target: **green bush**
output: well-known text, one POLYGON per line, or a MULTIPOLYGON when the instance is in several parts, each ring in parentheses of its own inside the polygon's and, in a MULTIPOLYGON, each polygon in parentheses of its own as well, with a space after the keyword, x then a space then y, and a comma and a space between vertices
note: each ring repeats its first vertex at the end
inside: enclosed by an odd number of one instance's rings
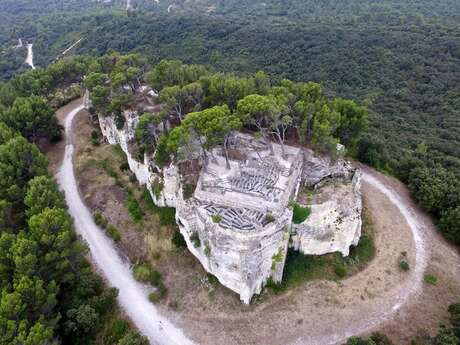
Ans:
POLYGON ((96 212, 93 217, 94 217, 95 224, 104 229, 106 228, 108 224, 108 220, 99 212, 96 212))
POLYGON ((294 224, 300 224, 302 223, 307 219, 311 212, 311 209, 308 207, 303 207, 297 203, 293 202, 293 216, 292 220, 294 224))
POLYGON ((195 248, 197 248, 201 246, 201 242, 199 236, 197 232, 194 232, 190 237, 191 242, 193 243, 195 248))
POLYGON ((210 273, 206 273, 208 274, 206 276, 209 282, 212 286, 217 286, 219 284, 219 280, 214 275, 210 273))
POLYGON ((128 162, 124 162, 122 163, 121 163, 119 167, 121 171, 126 171, 130 169, 128 162))
POLYGON ((137 178, 136 178, 135 174, 131 173, 129 176, 129 180, 131 183, 135 183, 137 182, 137 178))
POLYGON ((147 188, 145 188, 142 197, 146 207, 152 212, 158 215, 160 224, 164 226, 169 225, 175 225, 176 223, 175 217, 176 209, 171 207, 159 207, 155 205, 147 188))
POLYGON ((216 215, 212 215, 211 218, 214 223, 220 223, 222 220, 222 216, 217 214, 216 215))
POLYGON ((271 213, 267 213, 264 219, 264 223, 267 224, 274 222, 275 218, 274 217, 271 213))
POLYGON ((350 252, 349 258, 362 263, 366 263, 370 261, 374 258, 375 254, 375 248, 373 240, 366 234, 362 234, 357 246, 355 247, 351 247, 350 252))
POLYGON ((111 224, 109 224, 106 229, 106 233, 117 243, 120 242, 121 238, 121 235, 119 231, 116 227, 111 224))
POLYGON ((151 270, 148 266, 140 264, 138 265, 136 265, 133 270, 133 274, 135 279, 141 282, 146 283, 150 282, 151 270))
POLYGON ((187 248, 186 242, 183 236, 178 229, 173 234, 171 241, 175 246, 177 248, 184 249, 182 248, 187 248))
POLYGON ((437 285, 438 279, 437 281, 437 277, 430 273, 425 273, 424 278, 425 283, 432 285, 437 285))
POLYGON ((141 209, 137 200, 132 197, 129 197, 127 201, 127 205, 128 211, 130 215, 134 222, 138 223, 142 220, 143 214, 142 209, 141 209))
POLYGON ((100 144, 99 133, 97 131, 93 130, 91 133, 91 144, 94 146, 98 146, 100 144))
POLYGON ((406 272, 410 270, 410 268, 408 262, 405 260, 401 260, 399 264, 399 266, 401 270, 406 272))
POLYGON ((335 267, 334 271, 336 275, 340 278, 344 278, 347 274, 347 271, 345 265, 341 264, 336 264, 335 267))
POLYGON ((183 185, 183 198, 186 200, 192 197, 196 188, 196 185, 187 183, 183 185))
POLYGON ((158 199, 161 197, 161 193, 164 187, 164 184, 160 181, 157 179, 155 179, 152 185, 152 190, 157 200, 158 199))
POLYGON ((157 290, 149 294, 149 300, 153 303, 158 303, 161 299, 165 297, 167 293, 167 289, 162 282, 157 286, 157 290))
POLYGON ((157 271, 152 269, 148 266, 144 264, 138 264, 134 266, 133 271, 133 275, 135 279, 141 282, 145 283, 149 283, 154 286, 159 286, 162 284, 161 279, 161 273, 157 271))

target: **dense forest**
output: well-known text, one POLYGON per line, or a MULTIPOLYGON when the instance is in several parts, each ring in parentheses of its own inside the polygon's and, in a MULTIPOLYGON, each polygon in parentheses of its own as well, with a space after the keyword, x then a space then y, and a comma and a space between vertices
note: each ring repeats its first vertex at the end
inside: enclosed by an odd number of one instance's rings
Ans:
MULTIPOLYGON (((7 2, 0 43, 5 47, 14 45, 19 37, 33 38, 36 64, 43 66, 55 60, 62 51, 78 40, 83 39, 71 52, 99 56, 111 49, 123 52, 143 52, 151 65, 165 58, 178 58, 184 62, 201 64, 214 71, 235 72, 243 76, 264 70, 275 83, 287 78, 294 81, 319 82, 327 96, 350 98, 369 108, 369 129, 352 155, 361 161, 396 176, 408 184, 416 199, 433 215, 448 238, 460 244, 459 218, 460 130, 459 110, 460 88, 460 29, 458 24, 460 5, 454 1, 433 2, 428 0, 407 2, 358 0, 347 2, 329 1, 319 4, 314 1, 268 2, 264 5, 242 1, 219 2, 205 1, 176 1, 168 14, 166 2, 133 1, 133 10, 127 11, 123 1, 104 4, 92 3, 80 8, 70 1, 59 5, 50 0, 49 11, 38 15, 32 23, 26 4, 22 10, 12 2, 7 2), (13 14, 14 22, 6 17, 8 12, 13 14), (60 14, 64 9, 67 14, 64 18, 60 14)), ((2 75, 8 78, 14 71, 17 51, 7 50, 12 59, 0 59, 5 65, 2 75)))
MULTIPOLYGON (((145 57, 141 64, 152 66, 167 58, 204 66, 209 73, 234 71, 236 79, 253 78, 258 70, 264 70, 271 84, 284 86, 283 79, 289 78, 292 82, 321 83, 324 96, 349 98, 368 109, 369 124, 366 132, 349 149, 351 156, 382 171, 396 176, 408 185, 415 199, 432 214, 440 229, 449 240, 460 244, 460 27, 460 2, 455 0, 385 1, 364 0, 340 1, 271 0, 261 3, 241 0, 221 1, 216 0, 163 2, 132 0, 132 10, 126 11, 126 1, 103 2, 68 0, 5 0, 0 3, 0 80, 0 114, 0 163, 7 176, 0 182, 1 216, 0 220, 2 253, 0 275, 9 283, 1 287, 5 309, 0 312, 0 343, 24 343, 37 332, 51 338, 73 339, 68 343, 94 338, 102 326, 106 310, 96 300, 114 297, 115 292, 105 289, 80 258, 83 250, 76 239, 60 195, 47 172, 45 159, 32 143, 42 139, 56 140, 60 132, 49 107, 56 107, 69 98, 64 97, 55 103, 56 89, 83 80, 84 75, 95 71, 91 69, 92 56, 100 56, 112 49, 122 52, 142 52, 145 57), (81 289, 66 265, 59 266, 66 278, 50 277, 39 272, 40 265, 46 265, 46 252, 59 250, 40 243, 34 236, 44 229, 52 211, 61 222, 58 227, 68 238, 67 246, 71 252, 63 260, 75 264, 81 275, 95 282, 89 290, 81 289), (35 64, 41 67, 53 63, 50 68, 24 72, 25 48, 15 48, 19 38, 34 44, 35 64), (53 204, 40 206, 41 196, 31 196, 35 179, 46 179, 53 204), (31 290, 25 290, 25 285, 37 287, 33 292, 44 297, 31 313, 6 308, 17 304, 27 309, 31 290), (63 51, 79 39, 83 40, 68 54, 80 54, 86 56, 54 63, 63 51), (83 331, 76 321, 79 315, 93 315, 101 320, 83 331), (18 262, 20 247, 26 243, 35 251, 30 263, 18 262), (35 163, 25 167, 24 161, 35 163)), ((170 101, 172 91, 164 98, 170 101)))
MULTIPOLYGON (((74 232, 72 220, 68 212, 64 196, 48 170, 48 160, 34 143, 45 140, 54 141, 60 138, 62 129, 55 116, 55 109, 51 107, 51 101, 44 96, 55 95, 51 90, 79 79, 86 59, 54 64, 39 76, 46 77, 47 83, 35 88, 27 83, 23 89, 8 84, 7 89, 14 92, 2 93, 2 104, 7 105, 0 110, 0 312, 0 345, 21 344, 35 345, 44 344, 91 344, 146 345, 149 341, 130 330, 130 324, 119 317, 116 307, 117 290, 107 288, 101 277, 95 274, 86 259, 87 249, 74 232)), ((29 77, 28 82, 35 81, 29 77)))

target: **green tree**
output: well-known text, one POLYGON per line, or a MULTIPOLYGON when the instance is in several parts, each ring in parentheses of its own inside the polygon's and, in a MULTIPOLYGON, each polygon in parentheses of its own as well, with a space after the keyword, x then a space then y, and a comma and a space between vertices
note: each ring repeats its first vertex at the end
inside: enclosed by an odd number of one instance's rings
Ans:
POLYGON ((239 101, 237 107, 237 113, 243 124, 255 126, 259 130, 271 152, 273 155, 273 148, 270 140, 268 136, 270 127, 272 126, 272 119, 280 118, 282 111, 275 97, 273 96, 263 96, 254 94, 245 97, 239 101))
POLYGON ((335 155, 337 151, 337 145, 340 141, 333 136, 339 124, 340 119, 340 115, 336 112, 331 110, 327 105, 323 105, 321 111, 317 113, 314 119, 312 143, 318 151, 335 155))
POLYGON ((0 122, 0 145, 2 145, 4 144, 16 136, 16 133, 9 127, 4 123, 0 122))
POLYGON ((340 114, 340 123, 337 129, 337 135, 341 143, 354 151, 362 134, 367 130, 368 124, 368 117, 366 108, 358 106, 353 100, 335 99, 333 103, 332 108, 340 114))
POLYGON ((41 213, 45 208, 58 208, 65 209, 66 207, 65 199, 56 182, 53 178, 46 176, 37 176, 30 180, 28 184, 24 202, 28 209, 26 213, 29 218, 34 215, 41 213))
POLYGON ((49 107, 43 99, 37 96, 31 96, 26 98, 17 98, 10 109, 9 109, 0 116, 0 120, 4 122, 13 129, 21 133, 23 136, 32 141, 36 141, 41 138, 55 139, 60 137, 62 127, 59 125, 53 109, 49 107))
POLYGON ((19 207, 19 210, 23 209, 22 205, 26 187, 29 180, 36 176, 47 175, 47 160, 45 156, 41 154, 37 147, 21 137, 17 137, 0 146, 0 198, 12 202, 15 207, 19 207))
POLYGON ((439 225, 440 230, 442 231, 446 238, 455 243, 460 244, 460 206, 444 210, 441 214, 439 225))
POLYGON ((230 168, 228 157, 227 146, 228 139, 231 132, 241 127, 241 122, 239 118, 231 113, 227 105, 217 106, 198 112, 191 113, 187 116, 182 125, 195 133, 195 137, 199 140, 204 152, 209 151, 212 153, 213 148, 218 145, 223 145, 226 159, 227 168, 230 168))
POLYGON ((76 260, 81 253, 81 249, 77 241, 72 226, 72 220, 66 210, 53 208, 52 210, 48 208, 41 212, 31 217, 28 222, 28 227, 27 238, 34 241, 37 245, 39 264, 37 268, 39 276, 48 281, 54 280, 59 283, 66 282, 73 278, 72 262, 76 260))

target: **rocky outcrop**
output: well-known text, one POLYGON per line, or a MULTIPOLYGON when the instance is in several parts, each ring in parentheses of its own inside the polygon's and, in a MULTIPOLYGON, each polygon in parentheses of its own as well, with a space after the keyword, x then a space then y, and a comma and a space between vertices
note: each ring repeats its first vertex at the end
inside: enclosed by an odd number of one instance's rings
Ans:
POLYGON ((269 278, 278 283, 282 278, 284 265, 289 245, 306 254, 322 254, 338 251, 347 256, 351 245, 357 245, 361 231, 361 210, 360 173, 343 160, 333 161, 315 156, 312 151, 288 146, 284 147, 284 156, 280 145, 272 144, 274 155, 265 143, 247 134, 238 133, 229 141, 229 150, 233 153, 227 169, 222 147, 214 149, 209 160, 203 166, 191 195, 184 193, 185 185, 178 166, 172 164, 164 168, 156 166, 152 156, 145 155, 142 163, 136 160, 130 150, 139 119, 136 112, 124 111, 125 122, 123 128, 117 128, 115 121, 110 117, 99 116, 99 123, 103 134, 110 144, 118 144, 126 154, 130 168, 140 183, 146 185, 155 203, 159 206, 176 207, 176 221, 190 251, 201 263, 206 270, 212 274, 225 286, 238 293, 243 303, 249 303, 253 295, 260 293, 269 278), (311 209, 311 215, 301 224, 292 224, 293 211, 290 206, 293 199, 311 209))

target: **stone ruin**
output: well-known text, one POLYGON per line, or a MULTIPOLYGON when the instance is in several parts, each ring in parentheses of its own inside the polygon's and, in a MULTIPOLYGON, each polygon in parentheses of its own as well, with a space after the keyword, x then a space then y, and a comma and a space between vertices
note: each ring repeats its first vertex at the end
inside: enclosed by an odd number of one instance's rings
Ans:
POLYGON ((267 143, 248 134, 237 133, 230 139, 228 147, 230 168, 227 167, 223 148, 219 147, 208 153, 209 158, 202 168, 193 193, 189 198, 184 198, 184 180, 175 164, 162 169, 155 166, 152 157, 145 156, 143 162, 135 161, 129 150, 129 144, 134 138, 134 131, 138 121, 137 113, 126 112, 125 116, 127 120, 123 129, 118 130, 112 118, 99 116, 99 122, 103 133, 110 144, 119 144, 127 155, 130 167, 141 184, 146 184, 157 206, 176 207, 176 221, 190 251, 209 273, 213 274, 222 284, 238 294, 244 303, 249 303, 254 294, 259 294, 269 279, 275 282, 281 282, 288 246, 309 255, 320 255, 337 251, 348 256, 350 246, 357 246, 361 233, 361 215, 362 205, 360 187, 361 173, 347 162, 341 159, 335 160, 315 156, 311 150, 284 145, 284 155, 280 145, 271 142, 273 155, 267 143), (293 201, 311 209, 311 215, 301 224, 292 224, 293 210, 290 206, 293 201), (160 195, 153 192, 152 185, 161 180, 162 189, 160 195))

